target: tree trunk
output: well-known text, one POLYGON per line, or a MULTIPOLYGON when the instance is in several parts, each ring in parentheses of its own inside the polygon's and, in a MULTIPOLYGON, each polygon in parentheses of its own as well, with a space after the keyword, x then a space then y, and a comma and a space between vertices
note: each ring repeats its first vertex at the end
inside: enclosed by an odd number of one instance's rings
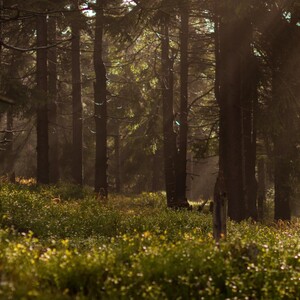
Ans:
POLYGON ((290 177, 290 162, 286 160, 286 159, 282 154, 286 149, 286 141, 283 136, 279 136, 275 139, 274 144, 275 163, 274 168, 275 168, 274 175, 275 199, 275 214, 274 216, 275 220, 285 220, 289 221, 291 219, 290 200, 291 196, 290 177))
MULTIPOLYGON (((0 0, 0 16, 2 20, 3 14, 3 0, 0 0)), ((3 37, 3 24, 4 23, 0 22, 0 37, 1 41, 3 37)), ((0 45, 0 65, 2 69, 2 45, 0 45)))
POLYGON ((161 22, 162 32, 161 49, 162 71, 162 82, 161 80, 163 107, 163 134, 164 156, 165 180, 166 187, 167 203, 168 207, 177 207, 176 188, 176 176, 175 172, 176 148, 176 137, 173 128, 174 115, 173 114, 173 83, 172 64, 169 55, 169 20, 170 16, 166 12, 161 12, 161 22))
POLYGON ((219 56, 219 71, 220 113, 220 161, 222 161, 222 170, 228 198, 228 215, 232 220, 239 221, 243 220, 245 216, 244 187, 243 172, 242 130, 241 93, 241 84, 240 80, 241 76, 240 47, 240 41, 243 37, 242 33, 240 29, 240 25, 236 18, 231 16, 231 10, 225 5, 221 13, 219 32, 219 45, 220 49, 219 56))
MULTIPOLYGON (((59 171, 58 148, 58 139, 57 116, 57 47, 52 47, 48 52, 48 61, 49 83, 49 111, 48 115, 49 119, 49 161, 50 165, 49 176, 50 183, 57 183, 59 179, 59 171)), ((56 18, 50 15, 48 23, 49 40, 50 44, 56 44, 56 18)))
POLYGON ((294 72, 298 68, 297 64, 298 50, 295 45, 298 41, 299 35, 294 31, 297 26, 294 27, 286 22, 282 22, 281 14, 277 14, 275 19, 276 25, 274 30, 276 34, 272 36, 271 45, 272 79, 272 107, 275 117, 274 121, 277 125, 274 129, 273 135, 274 151, 274 176, 275 198, 275 211, 274 216, 275 220, 284 220, 289 221, 291 218, 291 212, 290 203, 293 189, 291 180, 292 174, 292 165, 295 160, 294 149, 298 143, 295 139, 295 132, 296 124, 300 121, 298 120, 297 103, 295 106, 295 96, 290 94, 297 94, 294 89, 297 85, 294 72))
POLYGON ((287 104, 282 97, 286 86, 282 86, 282 78, 281 80, 282 73, 275 67, 273 71, 273 100, 275 107, 277 121, 282 125, 277 127, 274 136, 274 178, 275 200, 275 211, 274 216, 275 220, 285 220, 289 221, 291 217, 290 200, 291 202, 291 184, 290 180, 291 174, 291 157, 290 155, 291 141, 289 137, 289 130, 293 130, 288 125, 288 119, 290 116, 287 106, 287 104))
POLYGON ((218 175, 214 189, 214 193, 213 214, 213 234, 214 238, 217 242, 222 238, 226 238, 227 230, 227 209, 228 205, 227 201, 228 201, 226 192, 223 192, 226 190, 224 178, 223 173, 221 170, 218 175))
POLYGON ((179 139, 179 147, 178 158, 176 161, 177 165, 176 172, 176 190, 178 205, 184 207, 188 207, 189 205, 186 196, 186 183, 187 173, 186 169, 187 165, 187 148, 188 126, 188 50, 189 28, 189 5, 188 0, 182 0, 180 7, 181 17, 180 42, 180 116, 179 139))
MULTIPOLYGON (((37 88, 40 96, 37 111, 37 183, 48 184, 49 182, 49 156, 48 133, 48 116, 47 93, 47 49, 37 49, 37 67, 36 74, 37 88)), ((37 15, 37 46, 42 47, 47 45, 47 23, 46 16, 42 15, 37 15)))
POLYGON ((253 39, 252 34, 252 26, 250 20, 244 19, 241 23, 241 28, 244 37, 241 46, 241 90, 242 108, 243 152, 243 169, 245 205, 246 207, 245 218, 251 218, 255 220, 257 219, 257 205, 256 201, 257 197, 257 184, 255 175, 256 159, 256 110, 258 98, 257 91, 258 82, 257 81, 258 74, 256 66, 256 62, 251 44, 253 39))
MULTIPOLYGON (((8 176, 9 179, 14 178, 15 153, 14 152, 14 136, 13 132, 14 126, 14 105, 9 105, 6 111, 6 131, 2 140, 7 141, 1 146, 4 146, 4 149, 1 149, 0 152, 1 156, 0 161, 3 162, 3 175, 8 176)), ((17 61, 14 53, 11 58, 11 62, 7 74, 10 78, 14 78, 17 65, 17 61)), ((6 96, 10 99, 14 99, 15 92, 13 85, 8 85, 4 87, 6 96)), ((1 8, 1 1, 0 6, 1 8)), ((0 63, 1 65, 1 58, 0 63)), ((1 124, 1 119, 0 122, 1 124)))
MULTIPOLYGON (((220 113, 219 136, 219 170, 216 182, 214 187, 213 216, 213 231, 214 239, 218 242, 222 237, 226 237, 227 231, 227 221, 228 199, 228 194, 224 176, 224 148, 223 150, 225 131, 224 114, 220 113)), ((216 13, 214 22, 215 40, 215 59, 216 63, 215 74, 215 82, 214 89, 216 100, 221 108, 221 96, 220 92, 221 82, 221 68, 221 64, 220 57, 221 59, 220 48, 220 18, 218 9, 218 5, 216 5, 216 13)))
POLYGON ((121 193, 122 188, 121 185, 121 175, 120 156, 120 138, 119 123, 117 126, 117 133, 114 137, 115 156, 116 167, 115 174, 115 183, 116 193, 121 193))
POLYGON ((266 196, 266 177, 265 160, 262 156, 258 161, 258 206, 258 220, 262 221, 264 217, 264 212, 266 196))
MULTIPOLYGON (((72 126, 73 130, 73 146, 72 169, 72 175, 74 182, 79 185, 83 185, 83 118, 82 111, 83 111, 81 95, 81 73, 80 50, 80 33, 79 20, 74 15, 71 22, 72 40, 72 108, 73 122, 72 126)), ((74 3, 75 8, 78 8, 78 1, 76 0, 72 3, 74 3)), ((76 16, 78 16, 76 12, 76 16)))
MULTIPOLYGON (((6 132, 4 136, 4 140, 6 141, 5 146, 5 150, 3 151, 3 155, 4 167, 3 174, 9 178, 14 172, 14 162, 13 143, 14 145, 13 136, 13 127, 14 125, 13 108, 14 107, 10 106, 7 111, 6 114, 6 132)), ((7 94, 9 97, 9 90, 7 94)))
POLYGON ((99 194, 100 197, 107 198, 108 194, 107 171, 107 85, 106 70, 103 59, 103 41, 104 19, 104 10, 105 2, 98 0, 96 4, 98 8, 96 12, 95 43, 94 41, 94 66, 96 77, 96 81, 94 85, 95 101, 95 113, 96 135, 96 151, 95 174, 95 192, 99 194))

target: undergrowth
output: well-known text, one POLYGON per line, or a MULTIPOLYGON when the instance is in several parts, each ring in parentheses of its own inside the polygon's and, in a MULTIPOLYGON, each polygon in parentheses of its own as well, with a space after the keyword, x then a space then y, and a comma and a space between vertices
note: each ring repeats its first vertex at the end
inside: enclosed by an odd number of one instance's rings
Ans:
POLYGON ((173 211, 166 208, 164 195, 147 193, 134 197, 111 196, 106 203, 99 202, 89 190, 66 185, 55 187, 41 187, 18 185, 2 185, 0 192, 1 205, 0 210, 1 229, 0 234, 0 299, 298 299, 300 294, 300 246, 299 241, 300 227, 298 223, 267 226, 249 222, 238 224, 228 222, 228 239, 216 245, 212 237, 211 215, 190 211, 173 211))

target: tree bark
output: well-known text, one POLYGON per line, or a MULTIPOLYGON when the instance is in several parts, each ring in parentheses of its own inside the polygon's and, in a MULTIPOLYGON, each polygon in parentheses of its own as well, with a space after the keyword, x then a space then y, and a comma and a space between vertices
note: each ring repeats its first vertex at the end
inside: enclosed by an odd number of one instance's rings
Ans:
MULTIPOLYGON (((80 32, 79 21, 77 17, 73 16, 71 23, 72 39, 72 112, 73 118, 72 122, 73 134, 73 145, 72 168, 72 176, 75 184, 82 185, 83 183, 83 118, 82 111, 83 111, 81 95, 81 72, 80 49, 80 32)), ((78 8, 78 0, 73 1, 75 7, 78 8)), ((76 11, 76 16, 78 16, 76 11)))
POLYGON ((243 169, 245 205, 246 207, 245 218, 251 218, 255 220, 257 219, 257 184, 255 175, 256 159, 256 110, 258 98, 257 91, 258 82, 257 80, 258 74, 256 66, 256 62, 251 44, 253 39, 252 34, 252 27, 250 19, 245 19, 241 21, 241 29, 243 33, 243 39, 241 43, 241 51, 240 55, 241 59, 241 92, 242 110, 243 158, 243 169))
POLYGON ((282 97, 284 88, 282 85, 282 72, 278 69, 274 68, 273 73, 273 87, 272 89, 273 95, 272 99, 275 105, 274 109, 275 109, 277 119, 280 125, 276 130, 273 140, 274 142, 274 178, 275 200, 275 205, 274 220, 285 220, 289 221, 291 217, 290 200, 291 202, 291 184, 290 180, 291 174, 291 157, 290 155, 291 141, 289 137, 289 130, 293 130, 288 125, 288 119, 290 116, 287 106, 282 97))
POLYGON ((290 162, 286 160, 286 158, 282 156, 283 151, 286 151, 286 141, 283 136, 278 136, 274 142, 274 152, 275 156, 274 175, 275 199, 275 212, 274 216, 275 220, 285 220, 289 221, 291 218, 290 200, 291 196, 290 177, 290 162))
MULTIPOLYGON (((48 62, 49 84, 49 114, 48 112, 49 120, 49 161, 50 165, 49 176, 50 183, 57 183, 59 179, 59 170, 58 147, 58 139, 57 116, 57 47, 53 46, 48 52, 48 62)), ((48 25, 49 39, 50 44, 56 44, 56 17, 50 16, 48 21, 48 25)))
MULTIPOLYGON (((3 152, 3 156, 4 166, 3 175, 8 176, 9 179, 14 172, 14 155, 13 150, 14 146, 13 133, 14 122, 13 111, 13 107, 11 106, 7 109, 6 114, 6 129, 7 131, 4 136, 4 140, 7 141, 4 145, 5 147, 3 152)), ((9 96, 10 95, 9 90, 8 89, 7 95, 9 96)))
POLYGON ((219 44, 220 49, 219 56, 219 71, 220 111, 220 159, 222 167, 228 200, 228 215, 232 220, 239 221, 245 219, 245 206, 244 195, 242 138, 241 85, 240 79, 241 75, 240 48, 240 41, 243 37, 239 23, 236 16, 232 17, 230 9, 224 5, 221 12, 220 18, 219 37, 220 35, 219 44))
POLYGON ((274 177, 275 199, 275 209, 274 216, 275 220, 280 220, 291 221, 291 200, 293 189, 292 178, 293 168, 293 164, 297 159, 294 152, 298 143, 295 139, 295 129, 299 121, 298 119, 297 104, 295 106, 295 100, 293 94, 297 94, 298 83, 294 71, 299 68, 298 53, 298 48, 294 46, 298 43, 299 36, 297 33, 298 27, 282 20, 280 12, 274 17, 275 28, 271 31, 276 33, 271 36, 271 44, 272 82, 272 108, 275 117, 274 122, 276 126, 273 133, 274 153, 274 177))
POLYGON ((227 196, 224 178, 223 173, 221 170, 218 175, 214 189, 214 193, 213 214, 213 236, 217 243, 221 238, 226 238, 227 230, 227 209, 228 205, 227 200, 228 202, 227 196))
POLYGON ((168 207, 177 207, 176 188, 176 172, 175 168, 176 152, 176 137, 173 128, 174 115, 173 112, 173 84, 172 63, 169 54, 169 22, 170 16, 165 12, 161 12, 161 38, 162 36, 161 45, 162 77, 161 83, 163 106, 163 135, 164 157, 164 164, 165 178, 167 201, 168 207))
MULTIPOLYGON (((219 134, 219 170, 218 174, 214 188, 213 211, 213 233, 214 239, 218 242, 222 237, 226 237, 227 231, 227 223, 228 201, 228 193, 227 188, 225 183, 224 172, 224 139, 226 129, 225 126, 224 113, 220 113, 219 134)), ((215 47, 215 59, 216 63, 215 72, 215 82, 214 89, 216 100, 221 108, 221 90, 220 92, 221 84, 221 64, 220 57, 221 59, 220 38, 220 21, 219 8, 217 4, 215 7, 216 10, 214 19, 215 47)))
MULTIPOLYGON (((0 16, 3 17, 3 0, 0 0, 0 16)), ((4 23, 0 22, 0 37, 2 41, 3 31, 3 24, 4 23)), ((0 47, 0 65, 2 69, 2 50, 3 48, 1 44, 0 47)))
POLYGON ((262 221, 264 217, 264 213, 266 196, 266 177, 265 160, 262 156, 258 161, 258 206, 258 220, 262 221))
MULTIPOLYGON (((3 175, 10 177, 10 174, 14 173, 14 151, 13 153, 14 145, 14 136, 13 132, 14 124, 14 105, 9 105, 6 111, 6 131, 4 135, 3 139, 7 143, 3 144, 4 148, 2 152, 0 149, 1 161, 3 161, 3 175)), ((10 64, 8 72, 8 76, 12 78, 15 76, 15 72, 17 67, 15 55, 12 55, 10 64)), ((10 99, 14 99, 14 89, 12 85, 5 86, 5 92, 6 96, 10 99)))
POLYGON ((121 183, 121 173, 120 154, 120 135, 119 124, 117 124, 117 133, 114 137, 115 156, 116 169, 115 172, 115 183, 116 193, 121 193, 122 188, 121 183))
MULTIPOLYGON (((48 184, 49 182, 49 159, 48 124, 48 116, 47 93, 47 49, 37 49, 37 60, 36 79, 38 92, 40 96, 37 111, 37 183, 48 184)), ((42 15, 37 15, 37 47, 42 47, 47 45, 47 23, 46 16, 42 15)))
POLYGON ((98 0, 96 4, 98 8, 96 12, 95 43, 94 41, 94 66, 96 77, 96 81, 94 85, 95 113, 96 137, 96 151, 95 174, 95 192, 99 194, 100 197, 107 198, 108 194, 107 171, 107 100, 107 85, 106 70, 103 58, 103 41, 104 19, 104 12, 105 2, 98 0))
POLYGON ((180 116, 179 139, 179 149, 177 162, 176 175, 176 180, 177 182, 176 187, 177 191, 176 193, 178 204, 179 206, 188 207, 189 205, 186 197, 187 159, 187 148, 188 126, 188 51, 189 29, 189 5, 188 0, 182 0, 180 4, 181 21, 180 38, 180 116))

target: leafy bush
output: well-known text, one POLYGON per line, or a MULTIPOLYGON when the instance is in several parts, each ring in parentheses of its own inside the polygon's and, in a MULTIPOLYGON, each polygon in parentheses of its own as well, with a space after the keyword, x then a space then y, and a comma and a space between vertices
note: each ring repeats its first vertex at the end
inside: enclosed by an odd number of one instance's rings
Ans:
POLYGON ((228 222, 228 240, 217 245, 213 242, 210 216, 187 211, 172 211, 167 209, 162 195, 150 194, 148 202, 146 193, 134 199, 114 196, 106 204, 98 202, 88 191, 82 199, 78 200, 65 194, 65 201, 54 203, 46 196, 68 188, 37 188, 15 187, 8 185, 0 190, 1 206, 0 257, 1 276, 0 287, 0 298, 7 299, 250 299, 296 299, 300 294, 300 248, 299 244, 300 224, 296 222, 292 224, 281 223, 277 225, 267 226, 246 222, 239 224, 228 222))

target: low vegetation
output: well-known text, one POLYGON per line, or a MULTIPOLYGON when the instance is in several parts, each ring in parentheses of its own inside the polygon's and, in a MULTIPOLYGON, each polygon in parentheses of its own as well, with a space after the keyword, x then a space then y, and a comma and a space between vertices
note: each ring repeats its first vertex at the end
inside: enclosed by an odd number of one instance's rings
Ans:
POLYGON ((96 199, 91 191, 65 185, 54 188, 7 184, 1 187, 0 194, 1 203, 0 212, 1 225, 0 236, 0 299, 296 299, 300 294, 300 225, 296 221, 292 224, 262 225, 249 222, 237 223, 229 223, 228 239, 216 245, 212 237, 211 215, 194 211, 173 211, 166 208, 164 194, 143 194, 133 198, 112 195, 106 204, 96 199))

